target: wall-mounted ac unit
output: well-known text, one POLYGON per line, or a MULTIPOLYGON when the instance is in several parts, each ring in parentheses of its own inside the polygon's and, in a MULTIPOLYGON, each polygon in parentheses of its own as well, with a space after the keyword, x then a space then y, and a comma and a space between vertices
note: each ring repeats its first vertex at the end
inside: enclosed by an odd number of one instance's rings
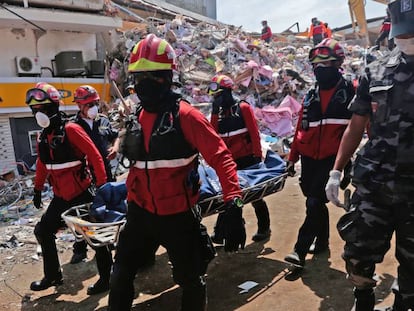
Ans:
POLYGON ((82 51, 65 51, 58 53, 55 57, 56 72, 56 76, 61 77, 71 77, 83 75, 85 72, 85 64, 84 66, 82 51))
POLYGON ((86 64, 87 73, 87 77, 103 77, 105 72, 104 60, 88 60, 86 64))
POLYGON ((15 60, 16 65, 16 69, 18 76, 36 76, 41 74, 41 67, 40 62, 38 57, 31 57, 24 56, 20 57, 16 57, 15 60))

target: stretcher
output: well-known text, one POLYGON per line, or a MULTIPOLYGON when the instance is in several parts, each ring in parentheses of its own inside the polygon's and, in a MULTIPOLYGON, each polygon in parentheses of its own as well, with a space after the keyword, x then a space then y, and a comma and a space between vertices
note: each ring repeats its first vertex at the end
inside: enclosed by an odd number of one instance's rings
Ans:
MULTIPOLYGON (((77 240, 84 239, 91 247, 99 247, 111 244, 116 244, 121 230, 126 221, 125 217, 126 213, 126 187, 124 182, 113 182, 107 184, 97 192, 94 202, 73 207, 62 214, 62 218, 77 240)), ((278 154, 268 150, 265 160, 246 169, 238 171, 238 175, 240 186, 242 190, 242 198, 245 204, 255 201, 282 190, 287 176, 285 162, 280 158, 278 154)), ((220 184, 217 176, 214 170, 203 162, 199 167, 198 171, 201 182, 200 195, 198 206, 203 217, 207 217, 214 214, 219 213, 224 210, 225 203, 224 203, 220 184)))

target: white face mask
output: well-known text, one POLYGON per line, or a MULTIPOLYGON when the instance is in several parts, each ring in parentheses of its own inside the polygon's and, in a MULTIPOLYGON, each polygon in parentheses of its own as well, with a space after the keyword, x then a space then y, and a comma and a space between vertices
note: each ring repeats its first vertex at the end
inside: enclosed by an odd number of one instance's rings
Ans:
POLYGON ((37 123, 40 127, 45 128, 49 127, 50 123, 50 121, 49 117, 45 114, 41 112, 37 112, 35 115, 35 118, 37 123))
POLYGON ((407 55, 414 55, 414 37, 412 37, 410 38, 404 39, 394 38, 396 44, 400 50, 402 52, 407 55))
POLYGON ((95 119, 98 114, 98 108, 96 105, 88 109, 87 113, 87 117, 90 119, 95 119))

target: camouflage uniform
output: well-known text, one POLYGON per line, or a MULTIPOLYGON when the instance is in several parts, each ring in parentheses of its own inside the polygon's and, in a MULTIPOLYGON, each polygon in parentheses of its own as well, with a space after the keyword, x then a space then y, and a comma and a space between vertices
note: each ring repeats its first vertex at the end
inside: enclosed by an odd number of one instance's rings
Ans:
POLYGON ((358 154, 354 166, 352 180, 356 189, 351 200, 351 210, 339 220, 337 228, 342 238, 346 243, 343 256, 349 277, 358 290, 366 290, 371 292, 376 283, 372 278, 375 270, 375 264, 382 262, 385 254, 390 249, 390 241, 394 232, 396 233, 396 257, 400 265, 398 269, 399 296, 405 306, 400 309, 414 308, 414 59, 409 60, 396 49, 384 60, 379 60, 369 65, 369 70, 366 78, 361 80, 356 99, 350 104, 350 109, 353 113, 361 115, 370 115, 370 139, 358 154))

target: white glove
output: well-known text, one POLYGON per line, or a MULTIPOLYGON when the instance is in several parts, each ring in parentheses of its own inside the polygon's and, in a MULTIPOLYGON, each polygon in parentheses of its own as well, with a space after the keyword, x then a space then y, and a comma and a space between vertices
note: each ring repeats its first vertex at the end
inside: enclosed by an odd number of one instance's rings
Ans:
POLYGON ((339 202, 338 196, 339 188, 342 174, 343 173, 337 170, 331 170, 329 174, 329 176, 330 176, 325 188, 327 199, 337 206, 339 207, 343 207, 343 204, 339 202))

